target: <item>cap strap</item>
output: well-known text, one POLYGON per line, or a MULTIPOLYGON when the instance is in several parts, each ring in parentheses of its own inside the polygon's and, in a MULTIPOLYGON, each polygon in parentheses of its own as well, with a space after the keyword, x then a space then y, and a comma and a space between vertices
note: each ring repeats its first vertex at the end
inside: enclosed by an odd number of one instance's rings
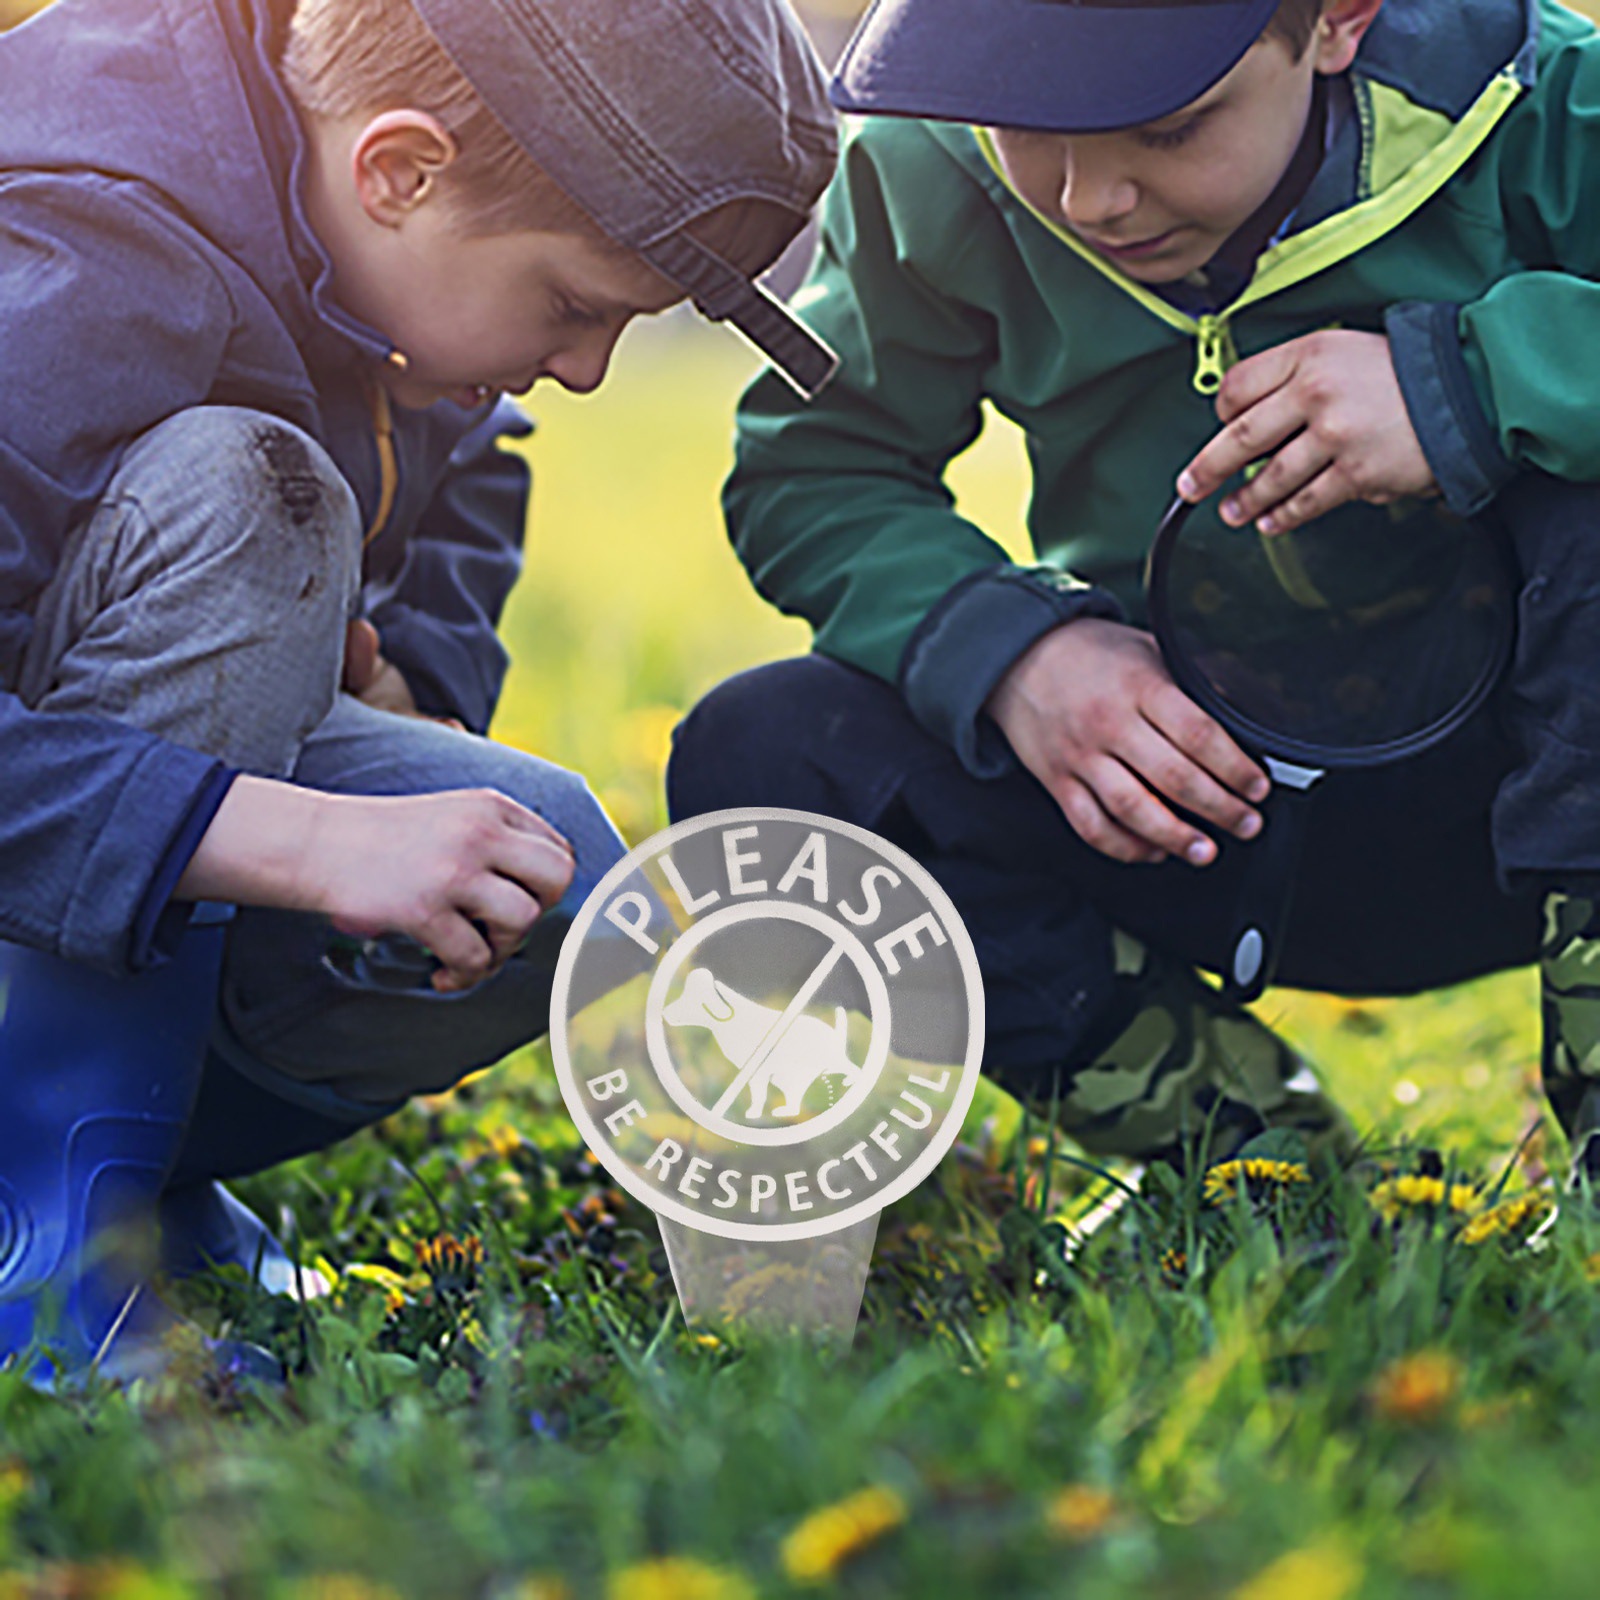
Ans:
POLYGON ((680 230, 640 248, 638 253, 690 294, 699 310, 710 319, 728 322, 761 351, 804 398, 813 398, 830 380, 841 364, 834 350, 780 301, 698 240, 680 230))

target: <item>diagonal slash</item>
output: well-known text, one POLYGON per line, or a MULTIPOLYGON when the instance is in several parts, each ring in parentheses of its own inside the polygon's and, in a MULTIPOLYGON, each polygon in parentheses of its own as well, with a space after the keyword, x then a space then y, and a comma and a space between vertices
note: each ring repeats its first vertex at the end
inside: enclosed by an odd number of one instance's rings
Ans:
POLYGON ((721 1116, 765 1063, 781 1041, 791 1023, 808 1004, 844 952, 843 944, 835 942, 782 1013, 763 1036, 750 1056, 714 1106, 712 1114, 721 1116))

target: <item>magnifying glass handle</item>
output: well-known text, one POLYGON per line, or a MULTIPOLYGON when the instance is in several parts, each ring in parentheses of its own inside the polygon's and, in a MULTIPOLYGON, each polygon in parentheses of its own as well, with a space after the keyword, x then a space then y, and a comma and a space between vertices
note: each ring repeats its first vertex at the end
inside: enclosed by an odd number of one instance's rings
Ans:
POLYGON ((1275 788, 1262 808, 1264 830, 1248 848, 1223 993, 1236 1004, 1256 1000, 1272 979, 1279 959, 1282 934, 1292 902, 1314 786, 1324 772, 1268 757, 1264 761, 1275 788))

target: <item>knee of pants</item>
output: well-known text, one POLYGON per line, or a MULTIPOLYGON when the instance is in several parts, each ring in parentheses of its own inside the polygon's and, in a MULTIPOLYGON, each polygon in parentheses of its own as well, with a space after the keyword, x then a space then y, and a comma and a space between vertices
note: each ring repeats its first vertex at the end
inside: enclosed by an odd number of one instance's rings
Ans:
POLYGON ((574 914, 603 876, 627 853, 627 845, 583 776, 511 747, 485 739, 455 734, 460 750, 459 764, 452 767, 449 788, 492 789, 510 798, 545 820, 572 845, 575 862, 574 877, 561 906, 574 914))
MULTIPOLYGON (((704 695, 675 731, 666 777, 669 816, 676 821, 726 808, 760 806, 833 812, 833 795, 819 764, 809 757, 821 746, 840 742, 836 730, 851 741, 875 709, 888 709, 897 698, 891 688, 824 657, 812 656, 766 664, 730 678, 704 695)), ((856 759, 867 759, 871 748, 862 750, 856 759)))
POLYGON ((541 817, 572 844, 578 869, 567 899, 590 888, 626 851, 625 843, 582 776, 520 749, 423 719, 399 716, 370 706, 348 694, 340 694, 331 713, 306 742, 292 776, 301 786, 335 794, 392 797, 433 795, 468 790, 495 790, 541 817))
POLYGON ((561 904, 564 912, 574 915, 607 872, 627 853, 628 845, 582 775, 559 768, 547 766, 527 794, 505 791, 539 815, 567 839, 573 848, 575 867, 573 880, 561 904))
POLYGON ((155 534, 147 559, 166 568, 188 564, 214 578, 247 570, 250 588, 267 604, 280 593, 301 610, 324 610, 341 621, 348 612, 359 577, 362 517, 352 489, 321 443, 283 418, 245 408, 203 406, 183 409, 137 438, 123 454, 102 504, 135 504, 155 534))

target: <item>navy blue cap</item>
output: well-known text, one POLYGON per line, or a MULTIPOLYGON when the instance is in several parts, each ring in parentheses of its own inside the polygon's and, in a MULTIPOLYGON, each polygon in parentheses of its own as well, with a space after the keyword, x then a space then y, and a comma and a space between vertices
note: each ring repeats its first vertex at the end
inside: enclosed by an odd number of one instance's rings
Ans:
POLYGON ((1237 65, 1271 20, 1279 0, 875 0, 841 59, 829 93, 835 107, 848 112, 897 115, 1068 133, 1107 132, 1165 118, 1202 95, 1237 65))

